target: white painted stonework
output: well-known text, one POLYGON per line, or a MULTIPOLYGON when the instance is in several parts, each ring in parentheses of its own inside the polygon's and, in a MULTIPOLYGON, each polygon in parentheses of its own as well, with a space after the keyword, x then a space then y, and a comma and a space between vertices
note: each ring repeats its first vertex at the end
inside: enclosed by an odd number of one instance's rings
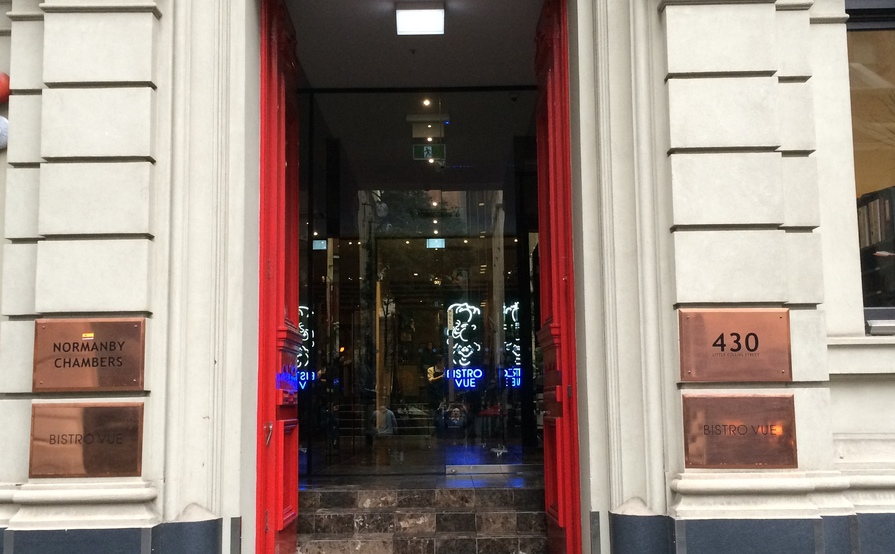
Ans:
POLYGON ((828 355, 826 345, 826 330, 825 315, 822 310, 809 308, 792 308, 789 313, 790 325, 792 372, 794 381, 824 381, 829 378, 828 355))
POLYGON ((5 236, 9 239, 37 238, 38 234, 37 218, 40 176, 39 168, 8 168, 7 173, 7 180, 5 214, 5 236))
POLYGON ((0 393, 29 393, 32 389, 32 374, 34 350, 33 345, 34 340, 35 324, 31 321, 17 321, 5 320, 0 322, 0 367, 4 368, 6 377, 0 381, 0 393))
POLYGON ((824 289, 821 250, 821 239, 819 233, 813 232, 787 232, 786 236, 786 261, 788 277, 788 287, 787 302, 793 304, 819 304, 823 302, 824 296, 824 289))
MULTIPOLYGON (((44 88, 42 76, 42 59, 44 31, 42 20, 25 20, 16 22, 16 31, 11 42, 11 50, 9 54, 10 81, 11 87, 20 90, 38 90, 44 88)), ((38 12, 35 2, 34 11, 38 12)))
POLYGON ((788 298, 788 284, 786 234, 775 230, 755 230, 751 231, 677 231, 674 236, 676 303, 756 302, 761 303, 787 302, 788 298))
POLYGON ((781 133, 781 151, 792 152, 812 152, 816 149, 814 123, 815 119, 810 84, 798 82, 780 83, 777 89, 779 103, 777 112, 779 119, 778 125, 781 133))
POLYGON ((42 95, 41 157, 46 158, 108 157, 121 157, 151 159, 153 155, 153 141, 155 92, 150 88, 133 88, 47 89, 42 95), (104 133, 96 133, 95 129, 104 129, 104 133))
POLYGON ((7 159, 11 165, 27 163, 38 163, 41 158, 40 151, 41 129, 41 97, 37 95, 30 95, 22 96, 12 95, 9 101, 9 120, 11 132, 15 134, 14 140, 10 141, 7 150, 7 159))
POLYGON ((664 11, 666 21, 668 70, 670 74, 754 72, 770 72, 776 67, 777 35, 766 31, 775 24, 775 7, 771 4, 731 4, 697 5, 674 5, 666 7, 664 11))
POLYGON ((670 79, 667 84, 668 89, 670 132, 670 146, 672 150, 695 148, 755 148, 776 149, 781 143, 781 136, 777 126, 778 100, 778 85, 776 79, 771 77, 745 77, 741 78, 704 78, 670 79))
POLYGON ((88 163, 68 163, 44 164, 40 170, 39 230, 41 236, 125 233, 130 234, 150 234, 150 190, 152 179, 152 166, 148 161, 110 164, 88 163), (96 217, 84 218, 83 213, 93 213, 96 217))
POLYGON ((149 264, 151 252, 151 243, 144 239, 126 240, 46 241, 38 243, 35 298, 35 311, 52 313, 69 312, 149 312, 149 264))
POLYGON ((775 17, 776 31, 777 76, 781 78, 802 79, 810 77, 811 71, 808 54, 809 50, 809 15, 806 9, 786 10, 779 10, 783 3, 779 2, 775 5, 779 8, 775 17))
POLYGON ((84 13, 75 18, 67 14, 53 13, 45 15, 45 49, 43 73, 43 82, 52 84, 85 82, 98 83, 117 82, 140 83, 151 83, 155 81, 155 54, 159 20, 150 12, 127 12, 123 13, 84 13))
POLYGON ((820 204, 817 200, 818 196, 818 175, 816 158, 805 156, 790 156, 781 159, 782 184, 784 199, 784 224, 788 227, 804 227, 815 228, 820 225, 820 204))
POLYGON ((36 272, 37 258, 37 244, 12 244, 6 243, 3 248, 4 265, 3 266, 2 295, 0 299, 4 316, 33 314, 35 310, 35 292, 36 288, 33 278, 36 272))
POLYGON ((762 153, 678 154, 670 155, 674 225, 743 225, 752 224, 781 225, 784 221, 783 187, 781 169, 783 162, 779 153, 762 153))

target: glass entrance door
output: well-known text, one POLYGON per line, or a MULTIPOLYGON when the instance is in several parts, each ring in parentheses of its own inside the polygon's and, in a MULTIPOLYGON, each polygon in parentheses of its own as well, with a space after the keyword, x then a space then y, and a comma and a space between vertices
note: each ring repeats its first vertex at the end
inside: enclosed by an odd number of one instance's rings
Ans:
POLYGON ((537 402, 540 377, 532 333, 536 239, 535 148, 530 135, 535 91, 446 92, 429 98, 419 93, 336 93, 306 95, 308 149, 302 152, 302 181, 308 207, 302 233, 301 321, 302 347, 296 362, 302 430, 302 474, 320 475, 415 474, 500 470, 500 466, 540 463, 537 402), (496 111, 487 117, 474 117, 483 110, 496 111))

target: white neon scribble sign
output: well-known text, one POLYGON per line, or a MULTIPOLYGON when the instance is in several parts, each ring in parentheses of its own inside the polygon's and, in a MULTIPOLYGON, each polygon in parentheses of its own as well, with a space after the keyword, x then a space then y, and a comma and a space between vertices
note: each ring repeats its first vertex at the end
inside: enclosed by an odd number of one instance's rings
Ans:
POLYGON ((481 309, 467 303, 456 303, 448 306, 448 321, 450 326, 447 331, 453 342, 452 357, 453 367, 468 368, 473 362, 472 357, 481 350, 481 344, 472 339, 478 328, 481 313, 481 309))
POLYGON ((516 388, 521 386, 521 367, 522 363, 519 315, 519 301, 503 308, 505 339, 504 347, 510 358, 510 367, 503 368, 503 375, 506 385, 511 388, 516 388))
POLYGON ((310 368, 310 348, 314 348, 314 332, 310 328, 308 321, 311 310, 305 306, 299 306, 299 320, 298 333, 301 340, 298 353, 296 357, 296 367, 300 370, 305 370, 310 368))

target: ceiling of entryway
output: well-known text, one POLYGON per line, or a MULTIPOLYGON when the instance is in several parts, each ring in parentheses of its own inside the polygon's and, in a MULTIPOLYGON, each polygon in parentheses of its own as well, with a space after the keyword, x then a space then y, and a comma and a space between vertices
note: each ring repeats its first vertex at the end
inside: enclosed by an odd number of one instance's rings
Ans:
POLYGON ((536 81, 534 67, 536 28, 544 0, 445 0, 445 34, 436 36, 397 36, 394 1, 384 0, 287 0, 298 41, 297 55, 304 75, 303 92, 312 93, 319 116, 314 125, 324 125, 331 137, 338 139, 345 166, 357 189, 412 188, 441 189, 496 189, 513 180, 514 137, 532 136, 536 81), (412 137, 408 114, 445 113, 452 119, 443 136, 447 155, 444 163, 433 167, 412 158, 412 145, 422 139, 412 137), (425 109, 420 103, 427 96, 433 104, 425 109))
POLYGON ((312 88, 501 86, 534 84, 535 31, 543 0, 445 0, 445 34, 437 36, 400 36, 396 35, 395 2, 387 0, 290 0, 289 5, 299 41, 299 58, 312 88))

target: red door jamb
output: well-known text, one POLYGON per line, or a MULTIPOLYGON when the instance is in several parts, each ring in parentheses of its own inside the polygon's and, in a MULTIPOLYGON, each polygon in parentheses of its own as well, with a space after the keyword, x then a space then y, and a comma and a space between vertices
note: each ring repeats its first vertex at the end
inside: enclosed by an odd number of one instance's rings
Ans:
POLYGON ((283 0, 261 0, 260 146, 259 337, 257 437, 256 539, 255 552, 259 554, 294 553, 296 546, 298 499, 298 433, 297 408, 294 380, 295 359, 298 349, 298 159, 295 98, 292 92, 296 83, 295 34, 283 0))
POLYGON ((538 163, 541 330, 537 334, 544 357, 544 433, 545 501, 548 518, 548 551, 552 554, 580 554, 582 549, 578 436, 573 254, 571 204, 570 107, 568 61, 568 17, 566 0, 547 0, 538 25, 536 67, 539 83, 539 95, 537 119, 538 163))

